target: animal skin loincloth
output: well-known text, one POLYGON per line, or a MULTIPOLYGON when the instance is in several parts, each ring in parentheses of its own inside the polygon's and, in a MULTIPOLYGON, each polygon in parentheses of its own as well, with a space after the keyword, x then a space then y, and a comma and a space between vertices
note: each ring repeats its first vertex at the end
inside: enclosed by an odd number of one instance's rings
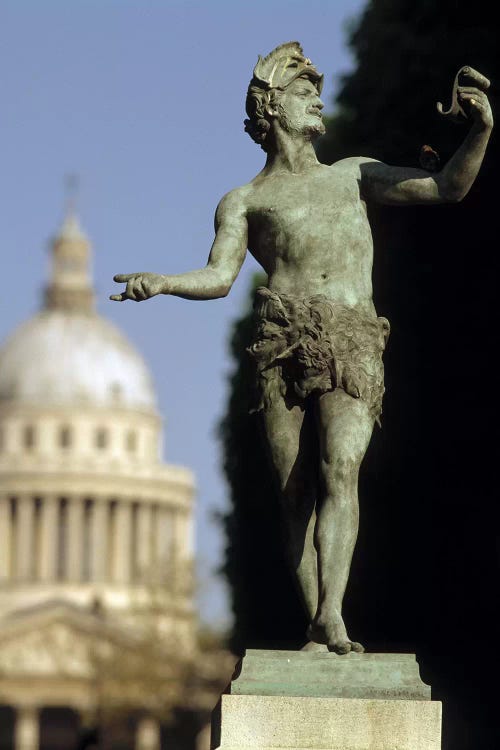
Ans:
POLYGON ((267 409, 277 398, 285 398, 289 404, 300 403, 312 393, 322 394, 340 388, 354 398, 359 398, 366 402, 374 418, 378 421, 382 410, 382 399, 384 391, 384 374, 382 356, 390 329, 387 318, 371 316, 352 307, 337 303, 320 294, 304 299, 274 292, 260 286, 256 291, 254 307, 256 326, 254 341, 248 350, 255 361, 257 369, 257 404, 254 410, 267 409))

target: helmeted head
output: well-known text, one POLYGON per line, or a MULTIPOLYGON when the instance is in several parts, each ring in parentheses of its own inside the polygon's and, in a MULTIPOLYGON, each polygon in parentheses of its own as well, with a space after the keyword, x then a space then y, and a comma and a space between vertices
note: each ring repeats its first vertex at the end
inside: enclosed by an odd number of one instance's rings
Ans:
POLYGON ((309 59, 304 56, 301 45, 297 42, 287 42, 275 48, 263 59, 260 55, 253 72, 253 76, 248 88, 246 102, 246 111, 249 118, 244 121, 245 129, 255 142, 259 143, 264 150, 268 149, 268 134, 271 127, 272 112, 278 103, 281 94, 295 81, 300 78, 307 78, 314 86, 319 97, 323 84, 323 75, 318 72, 309 59))

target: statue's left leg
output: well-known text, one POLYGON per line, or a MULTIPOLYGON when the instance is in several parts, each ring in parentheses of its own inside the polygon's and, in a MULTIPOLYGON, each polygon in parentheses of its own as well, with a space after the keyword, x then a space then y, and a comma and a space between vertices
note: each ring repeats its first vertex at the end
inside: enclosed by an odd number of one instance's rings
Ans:
POLYGON ((318 572, 319 586, 318 609, 310 630, 312 640, 324 643, 338 653, 346 653, 352 650, 363 650, 360 644, 350 641, 342 616, 342 604, 358 530, 359 509, 358 504, 358 479, 359 469, 373 431, 373 419, 365 402, 360 399, 353 398, 340 389, 319 396, 316 407, 316 413, 320 447, 320 467, 321 495, 318 501, 315 540, 318 556, 318 572))

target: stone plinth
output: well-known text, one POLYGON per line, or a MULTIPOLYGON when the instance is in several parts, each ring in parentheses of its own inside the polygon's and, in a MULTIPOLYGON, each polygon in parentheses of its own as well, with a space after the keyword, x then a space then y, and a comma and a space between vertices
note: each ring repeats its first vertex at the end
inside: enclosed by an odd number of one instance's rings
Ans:
POLYGON ((227 691, 214 711, 212 725, 212 748, 223 750, 403 750, 441 750, 441 704, 430 700, 430 688, 421 681, 414 655, 354 654, 340 656, 328 653, 259 651, 248 651, 227 691))

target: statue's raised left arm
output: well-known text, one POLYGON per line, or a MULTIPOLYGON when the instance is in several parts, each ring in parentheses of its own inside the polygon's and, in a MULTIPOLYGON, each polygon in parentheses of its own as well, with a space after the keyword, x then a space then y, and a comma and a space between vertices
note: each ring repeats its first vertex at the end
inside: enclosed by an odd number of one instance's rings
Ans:
POLYGON ((493 116, 486 92, 489 87, 489 80, 472 68, 466 68, 468 85, 458 85, 456 89, 457 100, 461 110, 472 122, 472 126, 462 144, 441 171, 432 174, 423 169, 390 166, 379 161, 361 157, 354 160, 359 165, 361 192, 364 199, 386 204, 453 203, 462 200, 468 192, 474 181, 480 168, 493 125, 493 116))

